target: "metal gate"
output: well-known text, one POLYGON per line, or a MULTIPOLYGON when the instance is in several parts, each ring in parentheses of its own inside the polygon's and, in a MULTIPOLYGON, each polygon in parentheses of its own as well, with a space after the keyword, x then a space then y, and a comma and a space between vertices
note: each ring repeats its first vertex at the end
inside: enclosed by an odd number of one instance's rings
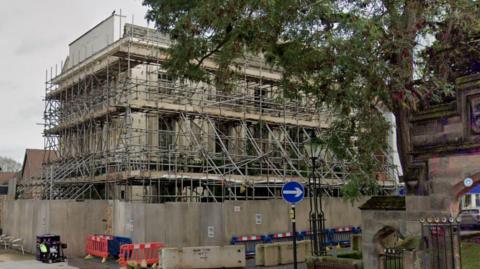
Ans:
POLYGON ((460 253, 460 224, 453 218, 444 218, 429 218, 426 220, 420 220, 422 228, 422 237, 425 251, 424 268, 427 269, 454 269, 461 268, 460 253))
POLYGON ((403 269, 404 267, 404 253, 403 249, 399 248, 386 248, 383 253, 381 257, 381 261, 383 265, 382 269, 403 269))

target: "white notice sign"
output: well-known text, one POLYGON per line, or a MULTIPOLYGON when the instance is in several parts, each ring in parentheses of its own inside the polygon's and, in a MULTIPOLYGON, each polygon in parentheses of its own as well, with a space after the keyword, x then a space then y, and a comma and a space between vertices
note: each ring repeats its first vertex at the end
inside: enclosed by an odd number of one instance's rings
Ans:
POLYGON ((258 212, 255 217, 256 223, 257 225, 262 224, 262 214, 258 214, 258 212))
POLYGON ((208 226, 207 229, 207 234, 208 238, 214 238, 214 226, 208 226))

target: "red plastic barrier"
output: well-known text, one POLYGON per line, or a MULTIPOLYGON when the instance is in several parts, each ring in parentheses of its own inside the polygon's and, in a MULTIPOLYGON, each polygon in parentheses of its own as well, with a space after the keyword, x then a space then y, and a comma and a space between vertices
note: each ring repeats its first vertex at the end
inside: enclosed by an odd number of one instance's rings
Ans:
POLYGON ((273 238, 275 239, 286 238, 293 237, 293 233, 289 232, 285 232, 287 233, 277 233, 273 234, 273 238))
POLYGON ((166 246, 162 243, 156 242, 146 243, 126 244, 121 246, 120 249, 119 262, 120 266, 126 266, 131 263, 141 264, 145 261, 147 265, 159 264, 159 250, 166 246))
POLYGON ((88 235, 86 239, 86 251, 88 255, 97 257, 101 257, 103 262, 107 259, 108 255, 108 240, 111 240, 112 238, 111 236, 95 235, 88 235))

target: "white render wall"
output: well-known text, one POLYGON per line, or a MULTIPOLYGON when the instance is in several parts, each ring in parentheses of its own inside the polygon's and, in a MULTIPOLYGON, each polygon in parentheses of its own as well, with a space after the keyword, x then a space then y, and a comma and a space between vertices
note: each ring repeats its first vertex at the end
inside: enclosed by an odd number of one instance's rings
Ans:
POLYGON ((118 40, 123 35, 124 25, 126 20, 125 16, 115 15, 110 16, 88 31, 73 42, 69 44, 69 60, 67 68, 72 67, 112 43, 118 40))

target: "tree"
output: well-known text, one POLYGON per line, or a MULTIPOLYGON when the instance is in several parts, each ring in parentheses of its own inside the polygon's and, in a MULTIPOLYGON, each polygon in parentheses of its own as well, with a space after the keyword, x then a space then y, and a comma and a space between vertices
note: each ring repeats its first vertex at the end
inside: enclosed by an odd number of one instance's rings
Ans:
POLYGON ((7 172, 16 172, 20 170, 21 168, 21 164, 10 158, 6 157, 1 157, 0 155, 0 171, 7 172))
MULTIPOLYGON (((248 54, 261 55, 273 67, 283 71, 282 86, 287 93, 299 90, 317 95, 319 105, 326 106, 339 114, 331 128, 339 135, 325 138, 325 143, 340 155, 344 150, 355 148, 356 160, 368 160, 366 154, 385 148, 384 138, 386 134, 386 123, 377 109, 380 105, 389 109, 396 117, 399 150, 401 162, 407 177, 411 166, 408 117, 411 112, 452 96, 455 77, 471 71, 472 60, 478 60, 478 44, 472 41, 479 29, 479 5, 477 1, 458 0, 343 0, 339 1, 315 0, 200 0, 196 1, 180 0, 145 0, 144 5, 148 6, 147 20, 154 21, 159 30, 168 34, 175 42, 169 50, 170 56, 166 64, 169 72, 173 75, 190 79, 207 81, 211 78, 201 66, 204 60, 214 56, 219 65, 215 83, 220 84, 236 74, 227 67, 248 54)), ((355 187, 368 183, 373 177, 358 176, 350 185, 355 187)), ((373 173, 376 165, 369 161, 360 162, 362 170, 373 173)), ((358 195, 356 191, 349 189, 347 193, 358 195)))

